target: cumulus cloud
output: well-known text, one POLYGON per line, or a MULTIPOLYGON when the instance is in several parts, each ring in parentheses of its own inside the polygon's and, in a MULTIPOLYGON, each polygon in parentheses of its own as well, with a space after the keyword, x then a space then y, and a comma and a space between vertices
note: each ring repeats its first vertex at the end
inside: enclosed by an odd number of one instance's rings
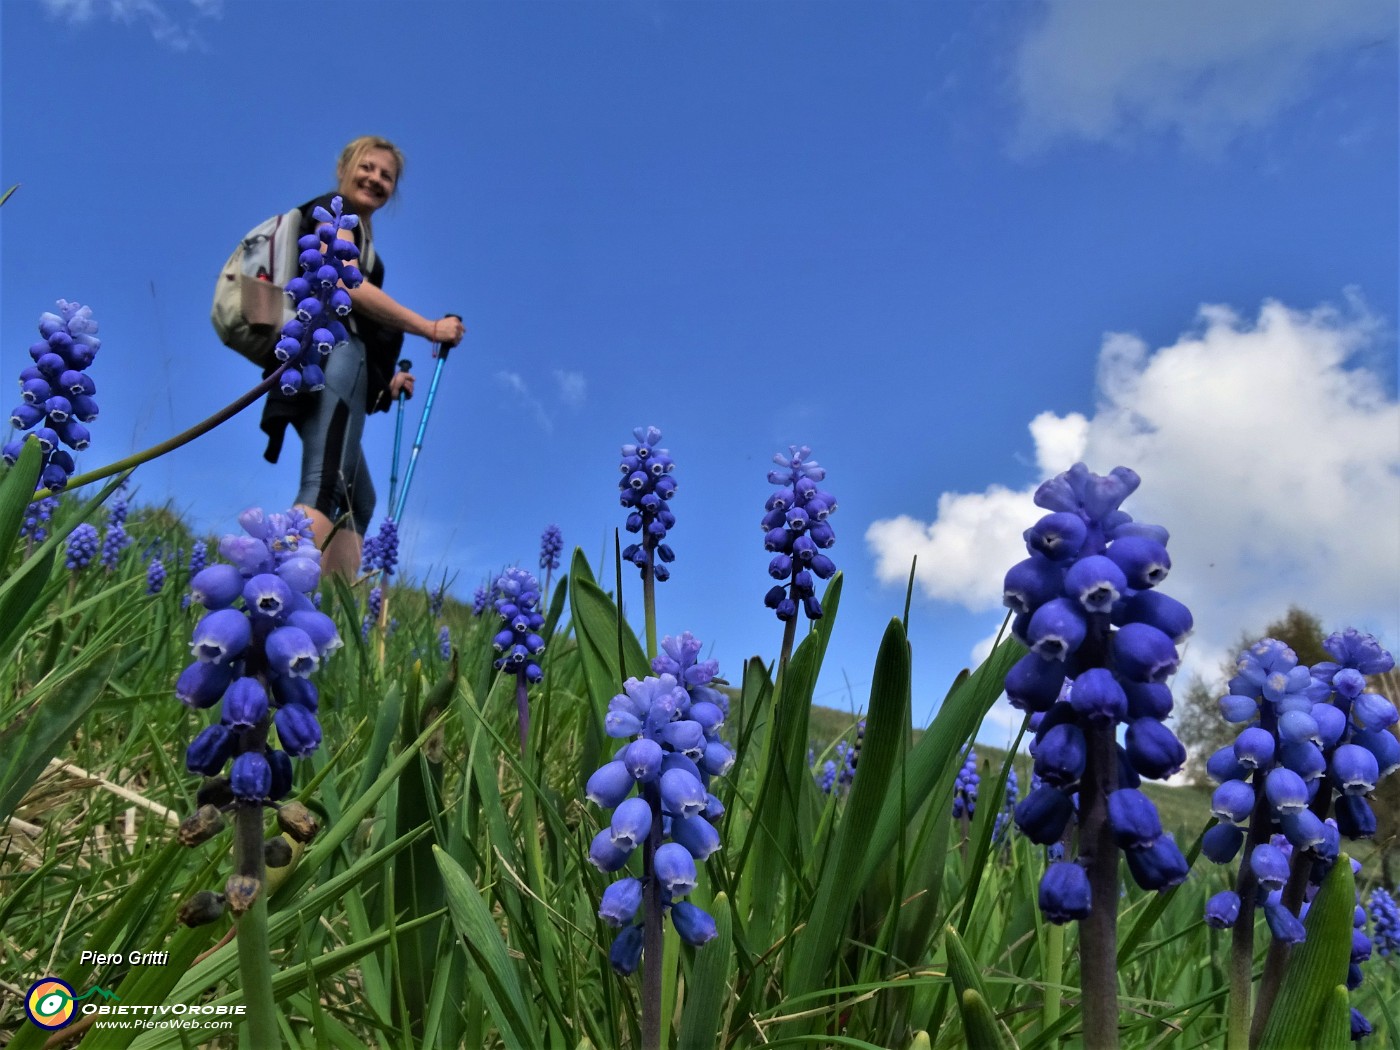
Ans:
MULTIPOLYGON (((1354 299, 1347 307, 1295 310, 1270 300, 1249 320, 1222 306, 1201 307, 1195 328, 1155 351, 1135 335, 1105 335, 1098 363, 1098 403, 1091 415, 1042 413, 1029 424, 1041 479, 1082 460, 1098 473, 1126 464, 1143 476, 1142 486, 1124 507, 1136 518, 1164 525, 1171 531, 1172 574, 1163 589, 1192 606, 1198 629, 1188 643, 1183 666, 1212 677, 1240 631, 1257 630, 1295 603, 1319 615, 1327 627, 1355 625, 1379 634, 1393 646, 1400 638, 1400 416, 1392 376, 1377 370, 1380 354, 1392 335, 1354 299)), ((984 612, 999 608, 1003 574, 1025 552, 1019 534, 1043 512, 1032 505, 1033 483, 1018 491, 995 485, 980 493, 943 493, 930 521, 908 514, 871 524, 865 537, 882 583, 904 585, 912 555, 919 554, 916 582, 924 595, 984 612)))
POLYGON ((221 16, 223 0, 186 0, 182 3, 162 2, 155 0, 43 0, 44 7, 52 15, 73 25, 84 26, 100 19, 131 25, 145 26, 157 42, 178 51, 204 48, 206 44, 196 27, 200 21, 221 16))
POLYGON ((1042 6, 1037 24, 1022 38, 1013 60, 1012 87, 1021 111, 1014 146, 1019 152, 1033 152, 1061 139, 1122 142, 1135 131, 1176 133, 1186 145, 1209 151, 1220 149, 1241 131, 1263 127, 1307 94, 1322 58, 1340 50, 1391 41, 1397 29, 1396 11, 1390 0, 1144 0, 1128 3, 1088 0, 1055 0, 1042 6))

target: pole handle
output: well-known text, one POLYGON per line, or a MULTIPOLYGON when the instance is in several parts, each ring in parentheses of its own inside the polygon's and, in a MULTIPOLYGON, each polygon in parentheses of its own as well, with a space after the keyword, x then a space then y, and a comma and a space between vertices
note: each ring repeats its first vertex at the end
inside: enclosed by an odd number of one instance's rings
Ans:
MULTIPOLYGON (((436 343, 434 347, 433 357, 441 359, 445 359, 452 348, 442 343, 436 343)), ((453 318, 462 321, 461 315, 449 312, 443 316, 453 318)))

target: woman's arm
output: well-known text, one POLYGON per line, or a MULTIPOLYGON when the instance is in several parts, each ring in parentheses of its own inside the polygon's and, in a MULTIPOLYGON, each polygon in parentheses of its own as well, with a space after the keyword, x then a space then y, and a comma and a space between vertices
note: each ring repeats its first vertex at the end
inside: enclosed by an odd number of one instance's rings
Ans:
MULTIPOLYGON (((461 321, 452 317, 430 320, 399 303, 380 288, 372 284, 366 279, 356 288, 347 290, 355 310, 360 311, 376 322, 406 333, 421 336, 433 342, 456 346, 461 340, 465 331, 461 321)), ((350 230, 340 230, 338 235, 346 239, 353 239, 350 230)))

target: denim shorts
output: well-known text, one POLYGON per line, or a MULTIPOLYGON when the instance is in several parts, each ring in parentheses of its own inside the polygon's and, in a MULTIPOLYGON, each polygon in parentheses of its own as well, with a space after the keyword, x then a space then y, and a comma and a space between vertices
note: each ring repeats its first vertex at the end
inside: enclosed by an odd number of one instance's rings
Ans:
POLYGON ((325 366, 325 388, 315 395, 319 402, 311 415, 296 426, 303 446, 300 486, 296 503, 311 507, 360 536, 364 534, 372 518, 377 497, 364 459, 361 441, 366 416, 367 384, 366 352, 363 342, 353 334, 348 343, 333 350, 325 366))

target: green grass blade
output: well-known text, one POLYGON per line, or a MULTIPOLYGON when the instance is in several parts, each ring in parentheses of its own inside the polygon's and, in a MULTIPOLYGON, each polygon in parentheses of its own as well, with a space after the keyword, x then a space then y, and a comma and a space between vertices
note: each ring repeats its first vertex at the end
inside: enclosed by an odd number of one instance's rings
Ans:
POLYGON ((507 1047, 528 1050, 535 1046, 540 1028, 528 1005, 515 970, 491 912, 464 870, 443 851, 435 847, 434 854, 442 874, 451 917, 486 986, 486 1004, 507 1047))
POLYGON ((728 897, 722 892, 715 895, 711 909, 715 919, 718 932, 714 940, 696 951, 687 986, 677 1050, 714 1050, 724 1044, 724 1005, 730 994, 729 985, 733 969, 732 917, 728 897))
POLYGON ((8 757, 0 769, 0 822, 7 820, 25 794, 83 721, 110 677, 118 659, 119 649, 113 648, 86 663, 0 735, 0 753, 8 757))
POLYGON ((1349 857, 1341 853, 1312 903, 1305 921, 1306 940, 1293 948, 1278 995, 1256 1050, 1286 1050, 1299 1046, 1316 1047, 1321 1035, 1319 1030, 1328 1000, 1338 984, 1345 984, 1351 952, 1355 884, 1349 857))

